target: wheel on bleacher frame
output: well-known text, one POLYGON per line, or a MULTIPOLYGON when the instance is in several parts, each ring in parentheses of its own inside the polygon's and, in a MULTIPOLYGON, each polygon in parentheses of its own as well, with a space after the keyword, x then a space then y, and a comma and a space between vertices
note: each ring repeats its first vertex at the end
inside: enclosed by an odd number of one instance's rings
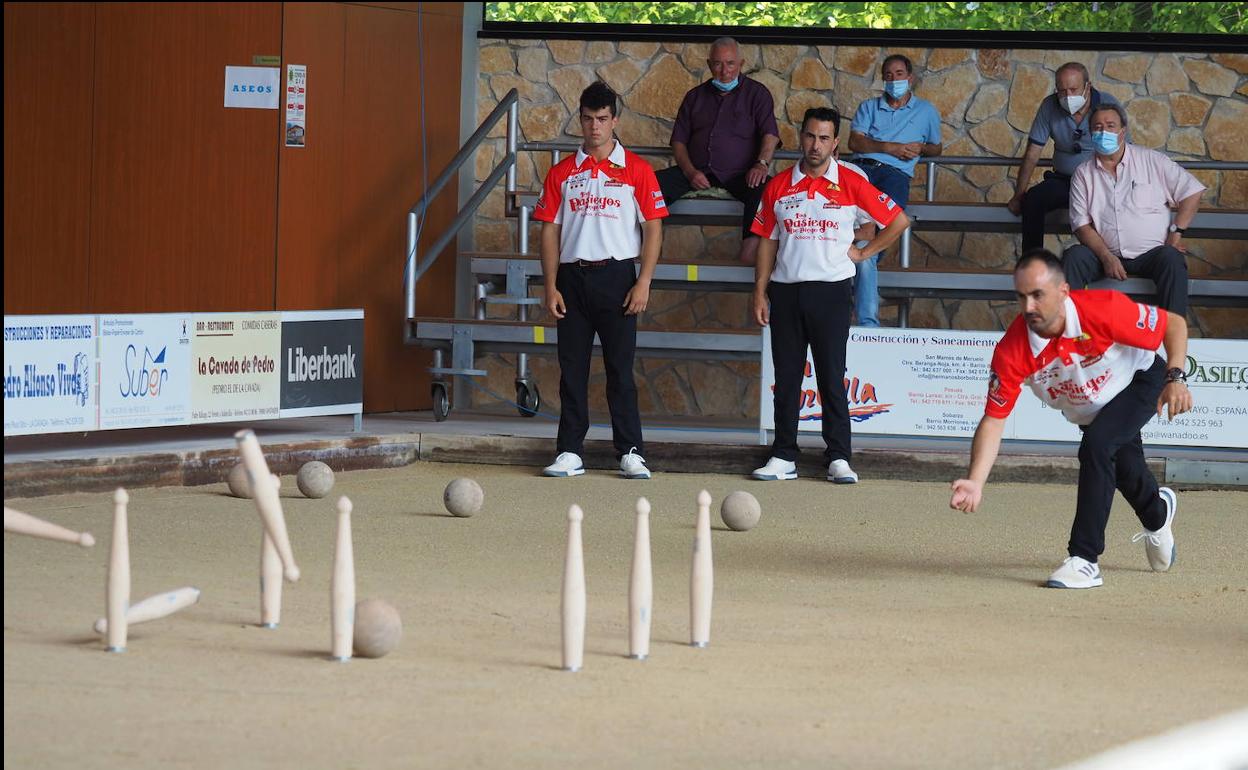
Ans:
POLYGON ((535 416, 541 405, 540 391, 537 386, 526 381, 520 380, 516 382, 516 400, 518 412, 522 417, 531 418, 535 416))
POLYGON ((441 382, 433 382, 431 388, 433 413, 436 421, 440 422, 446 420, 449 414, 449 399, 447 391, 446 384, 441 382))

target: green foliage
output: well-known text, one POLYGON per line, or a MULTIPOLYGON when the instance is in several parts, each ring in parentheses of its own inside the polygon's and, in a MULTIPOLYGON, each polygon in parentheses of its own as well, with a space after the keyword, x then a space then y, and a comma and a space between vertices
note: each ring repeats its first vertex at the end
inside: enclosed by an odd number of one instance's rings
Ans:
POLYGON ((486 4, 486 19, 496 21, 561 22, 775 27, 934 30, 1085 31, 1248 34, 1248 2, 868 2, 846 3, 812 2, 492 2, 486 4))

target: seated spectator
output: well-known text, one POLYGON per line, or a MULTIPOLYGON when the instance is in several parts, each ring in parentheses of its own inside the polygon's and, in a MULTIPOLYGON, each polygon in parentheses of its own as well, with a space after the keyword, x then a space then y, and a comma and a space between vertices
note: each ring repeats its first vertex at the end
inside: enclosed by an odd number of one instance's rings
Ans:
MULTIPOLYGON (((855 161, 867 175, 869 181, 904 209, 908 204, 909 190, 919 156, 936 156, 942 152, 940 116, 935 107, 913 93, 915 75, 911 61, 905 55, 893 54, 885 58, 881 70, 884 86, 884 95, 862 102, 852 121, 848 146, 855 153, 855 161)), ((879 305, 877 263, 880 255, 876 253, 856 264, 855 302, 859 326, 879 327, 879 305)))
POLYGON ((1187 311, 1187 269, 1182 236, 1196 214, 1204 187, 1195 177, 1164 154, 1126 142, 1127 115, 1119 105, 1103 105, 1090 114, 1092 159, 1077 168, 1071 181, 1070 208, 1071 227, 1080 243, 1065 250, 1062 263, 1071 288, 1081 288, 1103 277, 1124 281, 1128 275, 1147 277, 1155 282, 1159 306, 1181 316, 1187 311), (1171 223, 1171 205, 1177 210, 1171 223))
POLYGON ((1028 136, 1028 146, 1020 165, 1014 196, 1006 203, 1010 211, 1022 218, 1021 252, 1025 253, 1043 246, 1045 216, 1050 211, 1069 208, 1070 180, 1076 168, 1093 157, 1088 118, 1100 105, 1119 105, 1115 98, 1092 87, 1086 67, 1078 62, 1067 62, 1055 72, 1055 92, 1041 101, 1028 136), (1044 147, 1051 138, 1054 146, 1053 170, 1044 173, 1044 180, 1029 189, 1027 187, 1044 147))
POLYGON ((712 42, 707 62, 712 78, 690 90, 684 97, 674 123, 671 141, 676 165, 656 173, 663 196, 669 204, 692 191, 721 187, 743 203, 741 261, 753 266, 760 240, 749 231, 761 198, 773 156, 780 143, 771 93, 764 85, 741 74, 742 61, 737 41, 726 37, 712 42))

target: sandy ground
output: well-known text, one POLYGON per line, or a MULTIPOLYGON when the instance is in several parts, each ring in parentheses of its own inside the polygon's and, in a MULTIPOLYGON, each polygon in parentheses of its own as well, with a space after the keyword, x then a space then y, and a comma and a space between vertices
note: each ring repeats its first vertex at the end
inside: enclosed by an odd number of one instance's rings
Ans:
POLYGON ((1102 561, 1106 586, 1087 592, 1039 588, 1063 555, 1075 490, 1062 486, 991 485, 986 509, 972 516, 948 511, 945 485, 878 481, 845 488, 814 480, 765 484, 727 476, 660 474, 651 482, 624 481, 600 472, 571 481, 536 478, 534 469, 418 463, 405 469, 340 474, 332 496, 303 500, 287 476, 282 496, 303 580, 286 588, 281 628, 260 630, 257 587, 260 531, 253 503, 224 496, 225 486, 133 490, 130 514, 134 599, 189 584, 203 589, 202 602, 174 617, 132 628, 126 654, 108 654, 89 626, 103 611, 111 511, 110 495, 76 495, 9 501, 14 507, 98 536, 93 550, 6 534, 4 544, 4 766, 18 767, 634 767, 1046 768, 1248 704, 1248 493, 1182 493, 1176 527, 1179 561, 1169 574, 1153 574, 1132 536, 1138 524, 1121 500, 1115 505, 1102 561), (384 659, 330 662, 329 588, 335 501, 340 492, 353 498, 358 597, 385 597, 401 611, 406 631, 400 648, 384 659), (589 615, 585 670, 560 672, 559 598, 567 505, 583 504, 589 615), (635 496, 651 499, 655 597, 652 657, 644 662, 627 660, 627 588, 635 496), (710 648, 687 647, 689 566, 695 494, 703 487, 714 495, 715 607, 710 648), (473 476, 486 488, 486 510, 471 519, 452 519, 440 506, 443 486, 457 476, 473 476), (728 531, 717 519, 719 500, 742 487, 757 495, 765 509, 761 525, 746 534, 728 531))

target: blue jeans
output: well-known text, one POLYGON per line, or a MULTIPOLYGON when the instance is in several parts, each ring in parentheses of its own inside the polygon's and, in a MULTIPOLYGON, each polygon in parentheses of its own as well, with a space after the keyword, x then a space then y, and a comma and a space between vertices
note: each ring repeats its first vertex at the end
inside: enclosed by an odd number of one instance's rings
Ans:
MULTIPOLYGON (((880 326, 878 317, 879 307, 877 264, 880 255, 877 253, 856 265, 856 274, 854 291, 858 325, 869 327, 876 327, 880 326)), ((904 209, 908 203, 911 178, 899 170, 891 166, 871 160, 857 161, 873 186, 885 193, 904 209)), ((860 242, 858 246, 863 246, 866 242, 860 242)))

